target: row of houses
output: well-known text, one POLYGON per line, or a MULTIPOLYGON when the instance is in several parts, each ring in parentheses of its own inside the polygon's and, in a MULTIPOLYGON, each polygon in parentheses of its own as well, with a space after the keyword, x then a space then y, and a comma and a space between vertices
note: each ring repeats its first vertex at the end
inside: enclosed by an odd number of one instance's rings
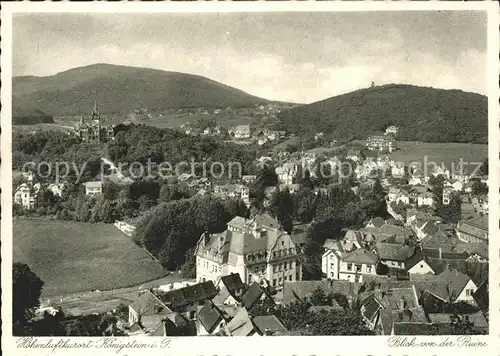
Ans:
POLYGON ((258 302, 266 300, 270 303, 275 304, 272 297, 273 289, 268 286, 264 280, 260 283, 254 282, 249 285, 242 281, 239 274, 230 274, 221 277, 215 285, 213 281, 204 281, 168 291, 150 290, 142 292, 134 302, 129 305, 129 314, 127 332, 129 336, 258 336, 287 335, 288 332, 279 319, 273 315, 251 315, 250 312, 258 302))

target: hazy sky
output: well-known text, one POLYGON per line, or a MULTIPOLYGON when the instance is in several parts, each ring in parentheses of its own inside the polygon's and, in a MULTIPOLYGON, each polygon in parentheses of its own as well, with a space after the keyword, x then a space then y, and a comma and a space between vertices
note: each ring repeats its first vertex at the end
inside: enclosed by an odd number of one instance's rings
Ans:
POLYGON ((403 83, 486 93, 486 12, 447 12, 282 13, 160 14, 35 14, 15 16, 13 21, 13 74, 45 76, 76 67, 96 63, 107 63, 147 67, 202 75, 264 98, 307 103, 368 86, 373 80, 376 84, 403 83))

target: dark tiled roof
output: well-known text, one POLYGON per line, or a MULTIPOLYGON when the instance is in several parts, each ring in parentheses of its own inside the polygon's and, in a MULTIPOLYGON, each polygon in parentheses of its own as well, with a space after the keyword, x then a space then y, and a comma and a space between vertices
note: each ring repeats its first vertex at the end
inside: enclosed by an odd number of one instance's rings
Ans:
POLYGON ((265 316, 255 316, 252 320, 256 330, 262 335, 280 333, 284 333, 288 331, 281 322, 276 316, 272 315, 267 315, 265 316))
POLYGON ((220 310, 210 301, 202 307, 197 316, 198 319, 208 333, 211 333, 222 319, 222 314, 220 310))
POLYGON ((393 325, 394 335, 435 335, 435 329, 429 327, 429 323, 423 323, 401 322, 394 322, 393 325))
POLYGON ((368 250, 360 248, 360 249, 355 250, 342 256, 342 261, 344 262, 353 263, 368 264, 372 264, 372 265, 376 264, 378 260, 378 256, 374 253, 368 250))
MULTIPOLYGON (((250 310, 257 301, 261 298, 263 294, 267 294, 265 290, 256 282, 253 282, 247 290, 246 290, 241 299, 243 304, 247 309, 248 310, 250 310)), ((270 297, 268 298, 272 300, 270 297)))
POLYGON ((207 281, 201 283, 160 294, 159 297, 165 304, 169 306, 173 309, 177 308, 194 303, 212 299, 217 293, 215 286, 212 281, 207 281))
POLYGON ((489 283, 487 279, 486 281, 482 283, 476 291, 473 296, 479 308, 486 314, 489 310, 489 283))
POLYGON ((384 219, 383 219, 380 217, 376 217, 370 220, 371 225, 372 224, 376 227, 378 228, 382 227, 385 223, 384 219))
POLYGON ((382 243, 376 243, 376 250, 380 258, 384 260, 398 261, 403 262, 407 261, 414 253, 415 248, 411 246, 403 245, 392 244, 382 243))
POLYGON ((246 288, 246 286, 242 281, 240 277, 239 273, 231 273, 231 274, 221 277, 221 281, 225 287, 226 287, 233 297, 241 291, 246 288))
POLYGON ((152 293, 150 291, 146 291, 137 298, 130 306, 139 316, 150 315, 156 315, 154 314, 173 312, 169 308, 152 293))

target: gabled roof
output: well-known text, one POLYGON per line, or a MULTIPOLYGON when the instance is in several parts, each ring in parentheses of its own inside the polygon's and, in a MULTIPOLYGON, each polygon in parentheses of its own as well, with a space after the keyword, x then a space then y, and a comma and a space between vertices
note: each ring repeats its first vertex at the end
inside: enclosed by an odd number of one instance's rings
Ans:
MULTIPOLYGON (((265 294, 267 295, 266 291, 256 282, 253 282, 247 290, 246 290, 241 299, 243 304, 247 309, 248 310, 250 310, 257 301, 265 294)), ((269 299, 272 300, 272 298, 268 296, 269 299)))
POLYGON ((406 262, 414 253, 415 249, 413 246, 393 244, 383 243, 376 243, 376 250, 380 258, 384 260, 389 260, 393 261, 406 262))
POLYGON ((361 248, 356 250, 355 250, 341 257, 342 261, 350 263, 369 264, 375 265, 378 261, 378 256, 374 253, 368 250, 361 248))
POLYGON ((279 333, 283 333, 287 332, 287 330, 280 320, 274 315, 268 315, 264 316, 256 316, 251 319, 258 333, 262 335, 266 335, 279 333))
POLYGON ((198 313, 197 318, 201 323, 207 332, 210 334, 215 328, 223 319, 221 311, 209 300, 201 309, 198 313))
POLYGON ((84 183, 87 188, 101 188, 102 186, 102 181, 91 181, 84 183))
POLYGON ((146 291, 137 298, 129 307, 135 311, 139 316, 149 315, 164 314, 172 312, 163 302, 152 293, 150 291, 146 291))
POLYGON ((237 313, 231 321, 226 325, 225 329, 227 334, 231 336, 247 336, 251 335, 254 331, 254 326, 250 318, 246 309, 244 308, 240 308, 237 313))
POLYGON ((215 286, 212 281, 208 281, 196 284, 186 287, 160 294, 159 297, 163 303, 170 306, 173 309, 177 308, 194 303, 197 303, 206 300, 211 300, 217 293, 215 286))
POLYGON ((235 293, 246 288, 246 286, 242 281, 240 277, 239 273, 231 273, 231 274, 221 277, 220 282, 221 283, 226 287, 230 294, 234 296, 235 293))
POLYGON ((489 284, 488 280, 485 280, 479 287, 476 291, 473 296, 478 306, 481 310, 483 313, 487 313, 489 310, 489 284))
POLYGON ((372 218, 369 222, 375 226, 376 227, 382 227, 385 223, 384 219, 383 219, 380 217, 374 217, 376 218, 372 218))
POLYGON ((446 286, 449 294, 449 296, 451 301, 453 301, 458 297, 465 287, 470 280, 470 277, 462 273, 455 269, 447 269, 437 276, 446 286))

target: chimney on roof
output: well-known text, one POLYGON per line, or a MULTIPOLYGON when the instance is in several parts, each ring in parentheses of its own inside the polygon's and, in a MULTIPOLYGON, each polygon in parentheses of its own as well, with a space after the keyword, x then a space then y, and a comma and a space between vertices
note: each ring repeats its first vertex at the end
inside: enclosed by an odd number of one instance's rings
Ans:
POLYGON ((441 259, 442 259, 442 249, 440 246, 438 249, 438 258, 441 259))

